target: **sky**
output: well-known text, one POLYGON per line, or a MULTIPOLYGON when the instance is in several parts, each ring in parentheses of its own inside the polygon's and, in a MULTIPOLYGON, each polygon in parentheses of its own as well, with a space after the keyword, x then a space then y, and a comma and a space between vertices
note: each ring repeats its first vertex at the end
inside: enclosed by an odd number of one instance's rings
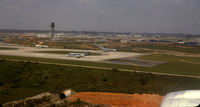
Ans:
POLYGON ((79 31, 94 31, 117 32, 134 32, 157 33, 200 33, 200 0, 0 0, 0 29, 27 29, 46 30, 50 30, 50 23, 55 21, 56 30, 61 30, 70 31, 74 30, 79 31))

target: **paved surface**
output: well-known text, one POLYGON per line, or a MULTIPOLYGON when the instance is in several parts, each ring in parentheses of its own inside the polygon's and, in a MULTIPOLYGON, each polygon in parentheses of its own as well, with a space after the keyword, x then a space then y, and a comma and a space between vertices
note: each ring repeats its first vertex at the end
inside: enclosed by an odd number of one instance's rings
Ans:
MULTIPOLYGON (((89 56, 78 58, 72 57, 68 57, 65 55, 60 54, 44 53, 39 53, 36 51, 79 51, 80 53, 80 50, 71 49, 61 49, 45 48, 41 48, 29 47, 25 47, 9 46, 0 46, 0 47, 4 47, 19 48, 16 50, 0 50, 0 54, 3 55, 21 56, 31 57, 44 58, 63 59, 77 60, 94 61, 100 61, 110 59, 120 58, 134 56, 141 55, 138 53, 134 53, 118 52, 106 52, 96 51, 92 51, 90 52, 94 52, 102 54, 103 55, 95 56, 89 56)), ((88 50, 81 50, 81 51, 85 52, 88 52, 88 50)))
POLYGON ((136 57, 124 57, 124 58, 110 59, 105 61, 105 62, 109 62, 115 64, 119 64, 130 65, 139 66, 152 67, 157 65, 160 64, 164 63, 164 61, 157 61, 145 60, 139 59, 136 57))
POLYGON ((140 66, 144 66, 151 67, 161 63, 163 62, 144 60, 142 60, 135 58, 140 56, 147 55, 142 53, 137 53, 119 52, 110 52, 96 51, 92 51, 90 52, 99 53, 103 55, 93 56, 87 56, 79 58, 73 57, 69 57, 66 55, 61 54, 43 53, 39 53, 36 51, 73 51, 77 52, 76 51, 88 52, 88 50, 84 50, 66 49, 62 49, 44 48, 28 47, 10 46, 0 46, 1 47, 6 47, 15 48, 19 48, 16 50, 0 50, 0 55, 20 56, 30 57, 41 58, 61 59, 64 60, 72 60, 87 61, 102 62, 107 63, 120 64, 131 65, 140 66))

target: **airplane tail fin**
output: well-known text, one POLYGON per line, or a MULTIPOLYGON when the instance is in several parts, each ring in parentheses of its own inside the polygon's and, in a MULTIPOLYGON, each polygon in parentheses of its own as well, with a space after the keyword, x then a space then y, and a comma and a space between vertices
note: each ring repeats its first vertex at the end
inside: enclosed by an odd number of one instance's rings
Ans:
POLYGON ((99 47, 98 45, 99 49, 103 49, 103 48, 100 44, 99 47))

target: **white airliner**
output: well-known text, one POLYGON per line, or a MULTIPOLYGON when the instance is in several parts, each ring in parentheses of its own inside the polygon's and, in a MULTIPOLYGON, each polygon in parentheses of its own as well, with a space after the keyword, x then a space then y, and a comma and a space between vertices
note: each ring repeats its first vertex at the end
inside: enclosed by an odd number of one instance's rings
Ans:
POLYGON ((78 58, 90 55, 91 52, 88 52, 84 53, 70 53, 66 55, 69 57, 74 57, 78 58))
POLYGON ((118 50, 116 49, 110 48, 106 48, 99 46, 99 49, 106 52, 116 52, 118 50))
POLYGON ((50 48, 46 45, 35 45, 35 47, 40 48, 50 48))

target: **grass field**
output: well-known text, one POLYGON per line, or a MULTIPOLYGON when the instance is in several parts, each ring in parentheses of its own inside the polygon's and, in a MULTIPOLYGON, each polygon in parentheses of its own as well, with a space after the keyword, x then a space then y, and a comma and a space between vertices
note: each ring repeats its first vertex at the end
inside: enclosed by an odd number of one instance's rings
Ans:
POLYGON ((70 42, 71 43, 63 42, 48 42, 43 44, 50 46, 49 47, 59 48, 70 49, 88 50, 93 50, 94 49, 92 45, 91 47, 88 43, 84 43, 70 42))
POLYGON ((17 48, 4 47, 0 47, 0 50, 16 50, 17 48))
POLYGON ((28 57, 12 56, 0 55, 0 58, 3 59, 11 59, 26 60, 35 61, 50 62, 64 64, 71 64, 76 65, 91 66, 98 67, 113 68, 122 69, 137 70, 143 70, 148 67, 131 66, 129 65, 122 65, 107 63, 91 62, 86 61, 82 61, 68 60, 55 59, 39 58, 28 57))
POLYGON ((164 76, 149 74, 135 73, 127 72, 123 72, 115 70, 107 70, 93 69, 77 67, 64 66, 43 64, 38 63, 22 62, 16 62, 0 60, 0 103, 4 103, 10 101, 19 99, 24 98, 28 96, 32 96, 40 93, 48 91, 53 92, 59 92, 65 89, 71 88, 78 92, 104 92, 127 93, 152 93, 164 95, 169 92, 174 91, 190 89, 200 89, 200 79, 189 78, 168 76, 164 76))
POLYGON ((125 46, 113 45, 114 46, 110 45, 110 47, 118 49, 119 51, 130 52, 148 53, 150 53, 157 50, 162 50, 173 51, 187 53, 200 53, 200 47, 189 47, 177 45, 174 45, 170 44, 172 45, 158 44, 152 44, 148 43, 150 44, 146 43, 148 44, 130 44, 125 46), (153 49, 151 50, 145 50, 147 49, 153 49))
POLYGON ((189 53, 200 53, 200 47, 179 47, 181 46, 177 47, 179 46, 167 45, 135 45, 137 46, 133 46, 131 47, 138 48, 145 48, 149 49, 162 50, 174 51, 178 52, 189 53))
POLYGON ((200 70, 199 72, 200 66, 200 58, 192 57, 175 56, 171 55, 161 55, 157 54, 159 55, 150 55, 141 57, 142 59, 151 60, 157 60, 166 61, 166 63, 161 64, 154 67, 148 70, 148 71, 157 72, 167 73, 174 74, 191 75, 196 76, 200 76, 200 70))
POLYGON ((151 60, 164 61, 167 63, 160 64, 156 66, 152 67, 130 66, 132 65, 122 65, 106 63, 89 62, 83 61, 64 60, 54 59, 35 58, 26 57, 8 56, 4 56, 0 55, 0 58, 3 59, 14 59, 25 60, 38 61, 49 62, 65 64, 81 65, 88 66, 100 67, 121 69, 126 69, 136 71, 145 71, 162 73, 175 74, 187 75, 196 76, 200 76, 200 70, 199 72, 200 66, 200 58, 188 57, 182 57, 170 55, 150 55, 141 57, 142 59, 151 60))
MULTIPOLYGON (((82 51, 35 51, 33 52, 41 53, 45 53, 58 54, 63 54, 66 55, 64 54, 75 53, 86 53, 82 51)), ((99 53, 95 53, 93 52, 89 54, 92 56, 102 55, 99 53)))

